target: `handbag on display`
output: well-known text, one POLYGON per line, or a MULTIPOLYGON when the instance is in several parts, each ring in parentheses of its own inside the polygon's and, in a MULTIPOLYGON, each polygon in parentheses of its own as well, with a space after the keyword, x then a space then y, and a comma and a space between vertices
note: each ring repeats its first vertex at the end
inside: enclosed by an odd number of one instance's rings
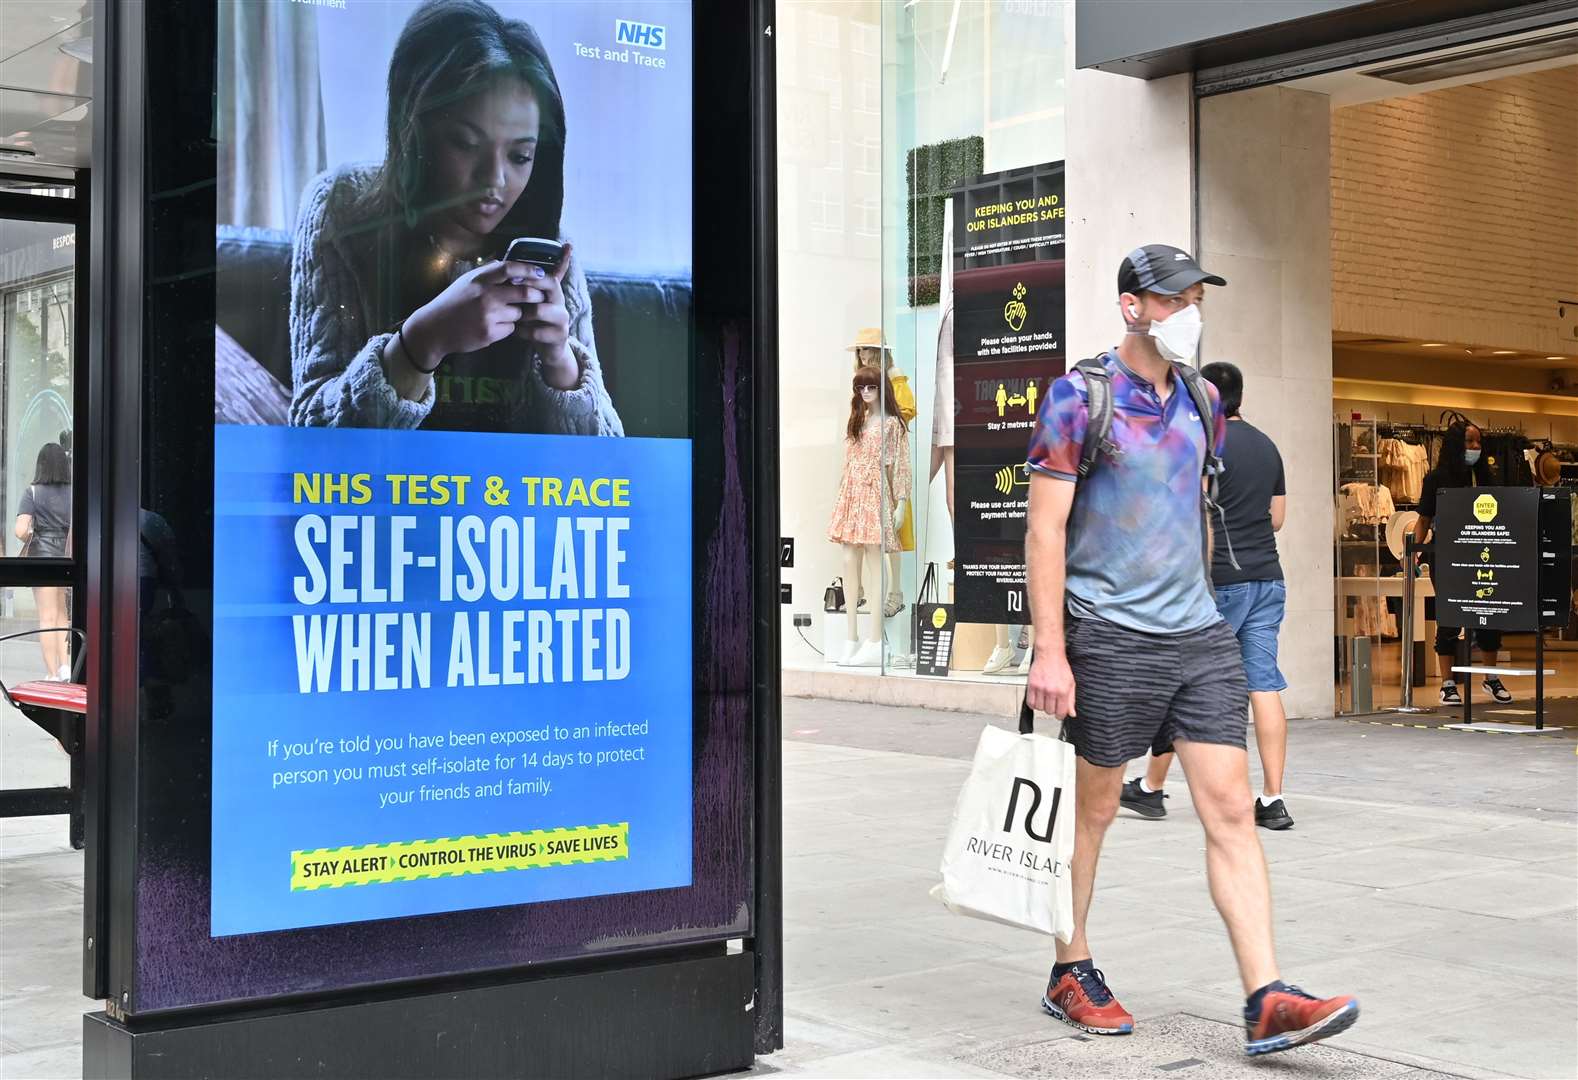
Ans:
POLYGON ((930 893, 953 912, 1054 935, 1066 945, 1074 930, 1071 871, 1074 838, 1075 754, 1069 742, 1033 733, 1034 715, 1027 702, 1022 705, 1018 734, 989 725, 982 731, 969 775, 957 801, 940 865, 942 880, 930 893))
POLYGON ((834 579, 824 592, 824 613, 838 613, 846 611, 846 601, 841 577, 834 579))

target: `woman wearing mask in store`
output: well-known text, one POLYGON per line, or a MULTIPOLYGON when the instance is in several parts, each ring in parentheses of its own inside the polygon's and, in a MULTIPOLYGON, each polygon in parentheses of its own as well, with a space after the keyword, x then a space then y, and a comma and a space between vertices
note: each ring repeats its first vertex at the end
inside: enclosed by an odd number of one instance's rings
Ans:
POLYGON ((604 387, 592 331, 591 305, 583 270, 569 244, 547 266, 503 261, 511 240, 526 237, 558 241, 564 186, 565 110, 548 55, 530 25, 504 17, 481 0, 428 0, 413 11, 396 44, 388 75, 386 154, 382 164, 342 167, 315 179, 304 195, 293 251, 291 325, 294 424, 622 436, 622 424, 604 387))
MULTIPOLYGON (((908 379, 894 363, 892 350, 884 344, 881 329, 873 327, 859 330, 855 343, 847 348, 855 354, 855 372, 867 368, 883 372, 889 384, 887 390, 906 429, 917 414, 917 404, 908 379)), ((895 514, 895 526, 899 542, 898 550, 886 553, 888 588, 883 605, 884 618, 892 618, 904 609, 904 600, 901 585, 901 553, 915 550, 915 542, 912 507, 908 491, 897 492, 898 504, 895 514)))
MULTIPOLYGON (((1423 479, 1414 536, 1418 544, 1426 544, 1436 512, 1438 493, 1445 489, 1489 486, 1492 482, 1491 472, 1482 451, 1482 434, 1478 426, 1459 420, 1448 428, 1443 438, 1437 464, 1423 479)), ((1439 701, 1444 706, 1462 705, 1462 698, 1454 673, 1449 669, 1454 665, 1460 633, 1468 633, 1478 664, 1493 665, 1503 642, 1500 630, 1451 627, 1438 624, 1435 641, 1437 675, 1441 682, 1439 701)), ((1482 687, 1499 703, 1510 703, 1514 698, 1496 675, 1486 675, 1482 687)))
MULTIPOLYGON (((26 557, 66 557, 68 550, 72 503, 72 480, 70 458, 58 442, 44 444, 37 457, 34 480, 22 494, 13 533, 22 543, 21 554, 26 557)), ((47 680, 67 681, 70 677, 70 634, 62 632, 39 634, 47 680)), ((34 587, 39 628, 44 629, 70 626, 65 589, 57 586, 34 587)))
MULTIPOLYGON (((873 584, 880 587, 879 553, 900 550, 893 517, 901 494, 910 491, 911 478, 907 429, 887 378, 877 368, 863 367, 855 373, 850 411, 846 429, 845 460, 827 533, 829 541, 841 545, 844 556, 844 586, 849 597, 859 597, 867 566, 874 576, 873 584)), ((857 605, 852 603, 846 607, 847 638, 842 655, 828 658, 846 667, 879 666, 882 660, 882 620, 872 614, 864 641, 859 635, 857 605)))

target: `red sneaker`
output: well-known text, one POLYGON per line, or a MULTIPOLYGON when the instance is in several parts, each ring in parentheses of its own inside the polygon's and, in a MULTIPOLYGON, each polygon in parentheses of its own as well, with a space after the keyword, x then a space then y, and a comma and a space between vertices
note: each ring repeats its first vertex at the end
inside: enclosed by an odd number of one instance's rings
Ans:
POLYGON ((1120 1035, 1132 1033, 1133 1017, 1118 1002, 1107 987, 1102 973, 1092 967, 1079 967, 1069 971, 1049 987, 1042 1001, 1042 1007, 1048 1014, 1085 1032, 1101 1035, 1120 1035))
POLYGON ((1295 986, 1278 984, 1263 995, 1258 1018, 1252 1022, 1246 1017, 1246 1054, 1256 1056, 1283 1051, 1330 1037, 1349 1029, 1358 1019, 1359 1005, 1351 995, 1318 1000, 1295 986))

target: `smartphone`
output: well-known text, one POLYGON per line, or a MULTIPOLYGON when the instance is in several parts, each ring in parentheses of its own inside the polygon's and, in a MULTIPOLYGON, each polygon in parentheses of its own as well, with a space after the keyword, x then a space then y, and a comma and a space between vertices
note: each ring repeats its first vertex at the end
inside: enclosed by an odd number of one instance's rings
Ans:
POLYGON ((541 267, 550 274, 557 269, 564 255, 564 245, 556 240, 527 237, 513 240, 506 251, 505 262, 533 264, 541 267))

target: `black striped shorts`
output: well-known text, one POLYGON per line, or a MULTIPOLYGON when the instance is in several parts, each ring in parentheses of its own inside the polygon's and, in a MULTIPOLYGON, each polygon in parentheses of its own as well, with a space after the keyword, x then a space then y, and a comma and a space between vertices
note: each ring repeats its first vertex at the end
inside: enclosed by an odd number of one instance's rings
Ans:
POLYGON ((1076 716, 1069 719, 1068 735, 1079 755, 1096 766, 1116 767, 1150 752, 1169 752, 1175 739, 1246 748, 1248 687, 1237 639, 1225 620, 1189 634, 1169 636, 1140 633, 1100 619, 1082 619, 1069 614, 1066 619, 1066 651, 1075 680, 1076 716))

